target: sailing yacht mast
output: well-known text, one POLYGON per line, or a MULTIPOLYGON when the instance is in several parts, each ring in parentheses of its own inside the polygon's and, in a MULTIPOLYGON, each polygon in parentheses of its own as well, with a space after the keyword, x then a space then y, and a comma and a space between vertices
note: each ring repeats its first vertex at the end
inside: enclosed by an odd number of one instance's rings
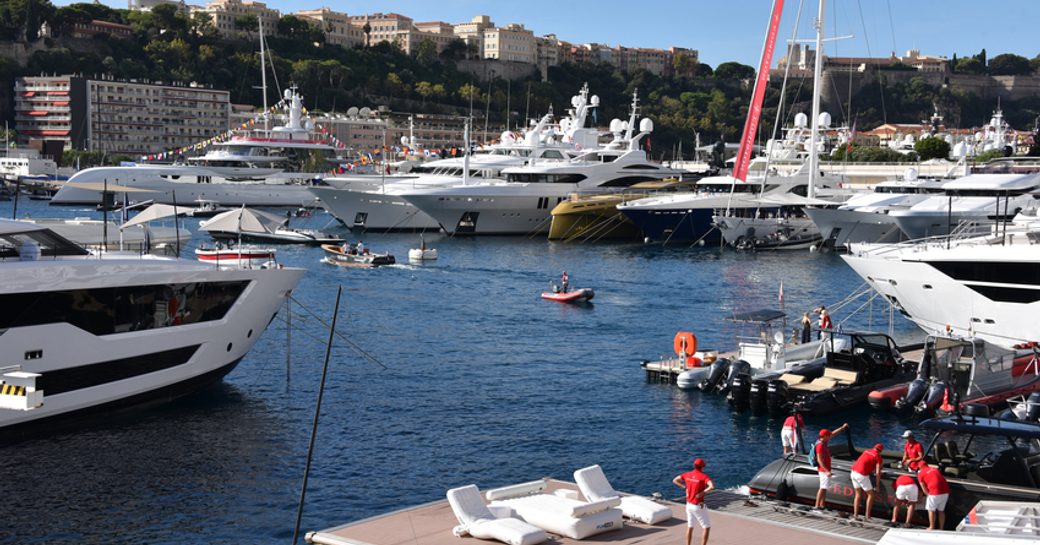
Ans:
POLYGON ((263 98, 263 109, 264 129, 265 133, 270 130, 269 123, 269 116, 267 98, 266 68, 265 61, 265 41, 264 36, 263 21, 262 17, 258 16, 260 41, 260 51, 261 83, 261 87, 263 98))
POLYGON ((814 70, 812 108, 809 159, 809 180, 807 196, 810 200, 815 198, 815 183, 819 172, 818 139, 820 110, 822 69, 823 54, 822 50, 823 40, 825 0, 819 0, 818 16, 814 24, 816 31, 816 49, 814 70))

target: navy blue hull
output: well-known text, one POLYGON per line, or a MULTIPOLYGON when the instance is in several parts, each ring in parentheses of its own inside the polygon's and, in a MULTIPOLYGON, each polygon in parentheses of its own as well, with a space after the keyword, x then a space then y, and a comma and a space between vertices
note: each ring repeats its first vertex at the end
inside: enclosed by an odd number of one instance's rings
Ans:
POLYGON ((712 229, 713 209, 663 210, 638 210, 626 209, 621 211, 634 223, 638 226, 645 236, 651 240, 661 242, 690 242, 702 239, 707 242, 717 242, 721 240, 720 232, 712 229))

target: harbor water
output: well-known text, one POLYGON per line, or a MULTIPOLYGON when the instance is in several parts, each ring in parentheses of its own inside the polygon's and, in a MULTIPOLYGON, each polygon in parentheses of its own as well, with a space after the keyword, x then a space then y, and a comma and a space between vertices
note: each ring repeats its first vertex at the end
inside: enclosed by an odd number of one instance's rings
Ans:
MULTIPOLYGON (((638 361, 668 355, 676 330, 695 331, 702 347, 732 350, 739 328, 723 320, 730 312, 777 307, 781 278, 790 334, 804 310, 841 301, 862 281, 832 253, 742 253, 716 248, 618 243, 550 243, 541 238, 453 238, 427 233, 426 246, 440 250, 440 260, 417 265, 407 264, 407 249, 418 246, 419 236, 365 234, 364 243, 374 251, 391 250, 403 264, 375 269, 341 268, 320 263, 320 248, 280 246, 278 262, 310 270, 296 291, 290 332, 283 311, 239 366, 217 386, 160 407, 90 422, 74 429, 0 447, 7 508, 0 526, 0 543, 289 543, 292 537, 327 335, 337 287, 344 288, 338 329, 345 338, 334 342, 303 518, 305 532, 443 498, 448 488, 471 483, 487 488, 550 476, 572 481, 572 471, 598 462, 616 489, 675 497, 680 491, 669 482, 697 456, 708 460, 706 471, 722 488, 739 486, 780 453, 779 421, 731 412, 723 398, 646 382, 638 361), (566 269, 572 286, 595 288, 594 304, 582 307, 540 300, 539 294, 566 269)), ((862 409, 807 421, 809 433, 849 421, 857 443, 900 447, 899 433, 914 422, 862 409)), ((877 299, 842 325, 847 329, 888 329, 888 307, 877 299)), ((20 201, 20 217, 98 216, 98 212, 20 201)), ((921 341, 914 327, 896 314, 895 335, 902 342, 921 341)), ((354 240, 358 239, 321 212, 305 222, 307 227, 330 227, 354 240)), ((192 218, 183 221, 195 234, 183 254, 206 239, 192 218)), ((0 215, 10 218, 12 202, 0 203, 0 215)), ((858 303, 834 314, 839 324, 858 303)))

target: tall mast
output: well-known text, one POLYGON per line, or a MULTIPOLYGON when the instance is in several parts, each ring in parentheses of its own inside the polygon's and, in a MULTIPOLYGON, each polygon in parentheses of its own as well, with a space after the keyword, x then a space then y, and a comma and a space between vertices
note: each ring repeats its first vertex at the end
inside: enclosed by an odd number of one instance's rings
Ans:
POLYGON ((263 108, 264 130, 269 131, 269 116, 267 100, 267 90, 265 62, 265 43, 263 25, 263 19, 258 15, 260 42, 260 58, 261 76, 262 82, 261 87, 263 98, 263 108))
POLYGON ((820 109, 823 53, 822 49, 823 41, 825 0, 819 0, 818 16, 814 24, 816 31, 816 52, 814 70, 811 125, 809 159, 809 171, 808 198, 815 198, 815 184, 819 169, 818 146, 818 140, 820 109))

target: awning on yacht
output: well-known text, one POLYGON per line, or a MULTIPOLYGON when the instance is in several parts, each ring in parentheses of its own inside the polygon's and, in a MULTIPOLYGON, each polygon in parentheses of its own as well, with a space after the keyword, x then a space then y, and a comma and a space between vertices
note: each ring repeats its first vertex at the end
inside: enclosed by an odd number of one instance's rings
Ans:
POLYGON ((125 229, 129 227, 177 215, 184 215, 192 208, 181 206, 176 207, 171 205, 157 203, 146 208, 129 220, 120 226, 120 229, 125 229))
POLYGON ((200 230, 208 232, 234 232, 273 233, 287 221, 285 217, 270 213, 243 207, 241 208, 218 214, 201 226, 200 230))
POLYGON ((763 204, 782 206, 834 206, 840 204, 835 202, 822 199, 804 197, 790 193, 784 193, 775 195, 765 196, 759 199, 755 199, 755 202, 763 204))

